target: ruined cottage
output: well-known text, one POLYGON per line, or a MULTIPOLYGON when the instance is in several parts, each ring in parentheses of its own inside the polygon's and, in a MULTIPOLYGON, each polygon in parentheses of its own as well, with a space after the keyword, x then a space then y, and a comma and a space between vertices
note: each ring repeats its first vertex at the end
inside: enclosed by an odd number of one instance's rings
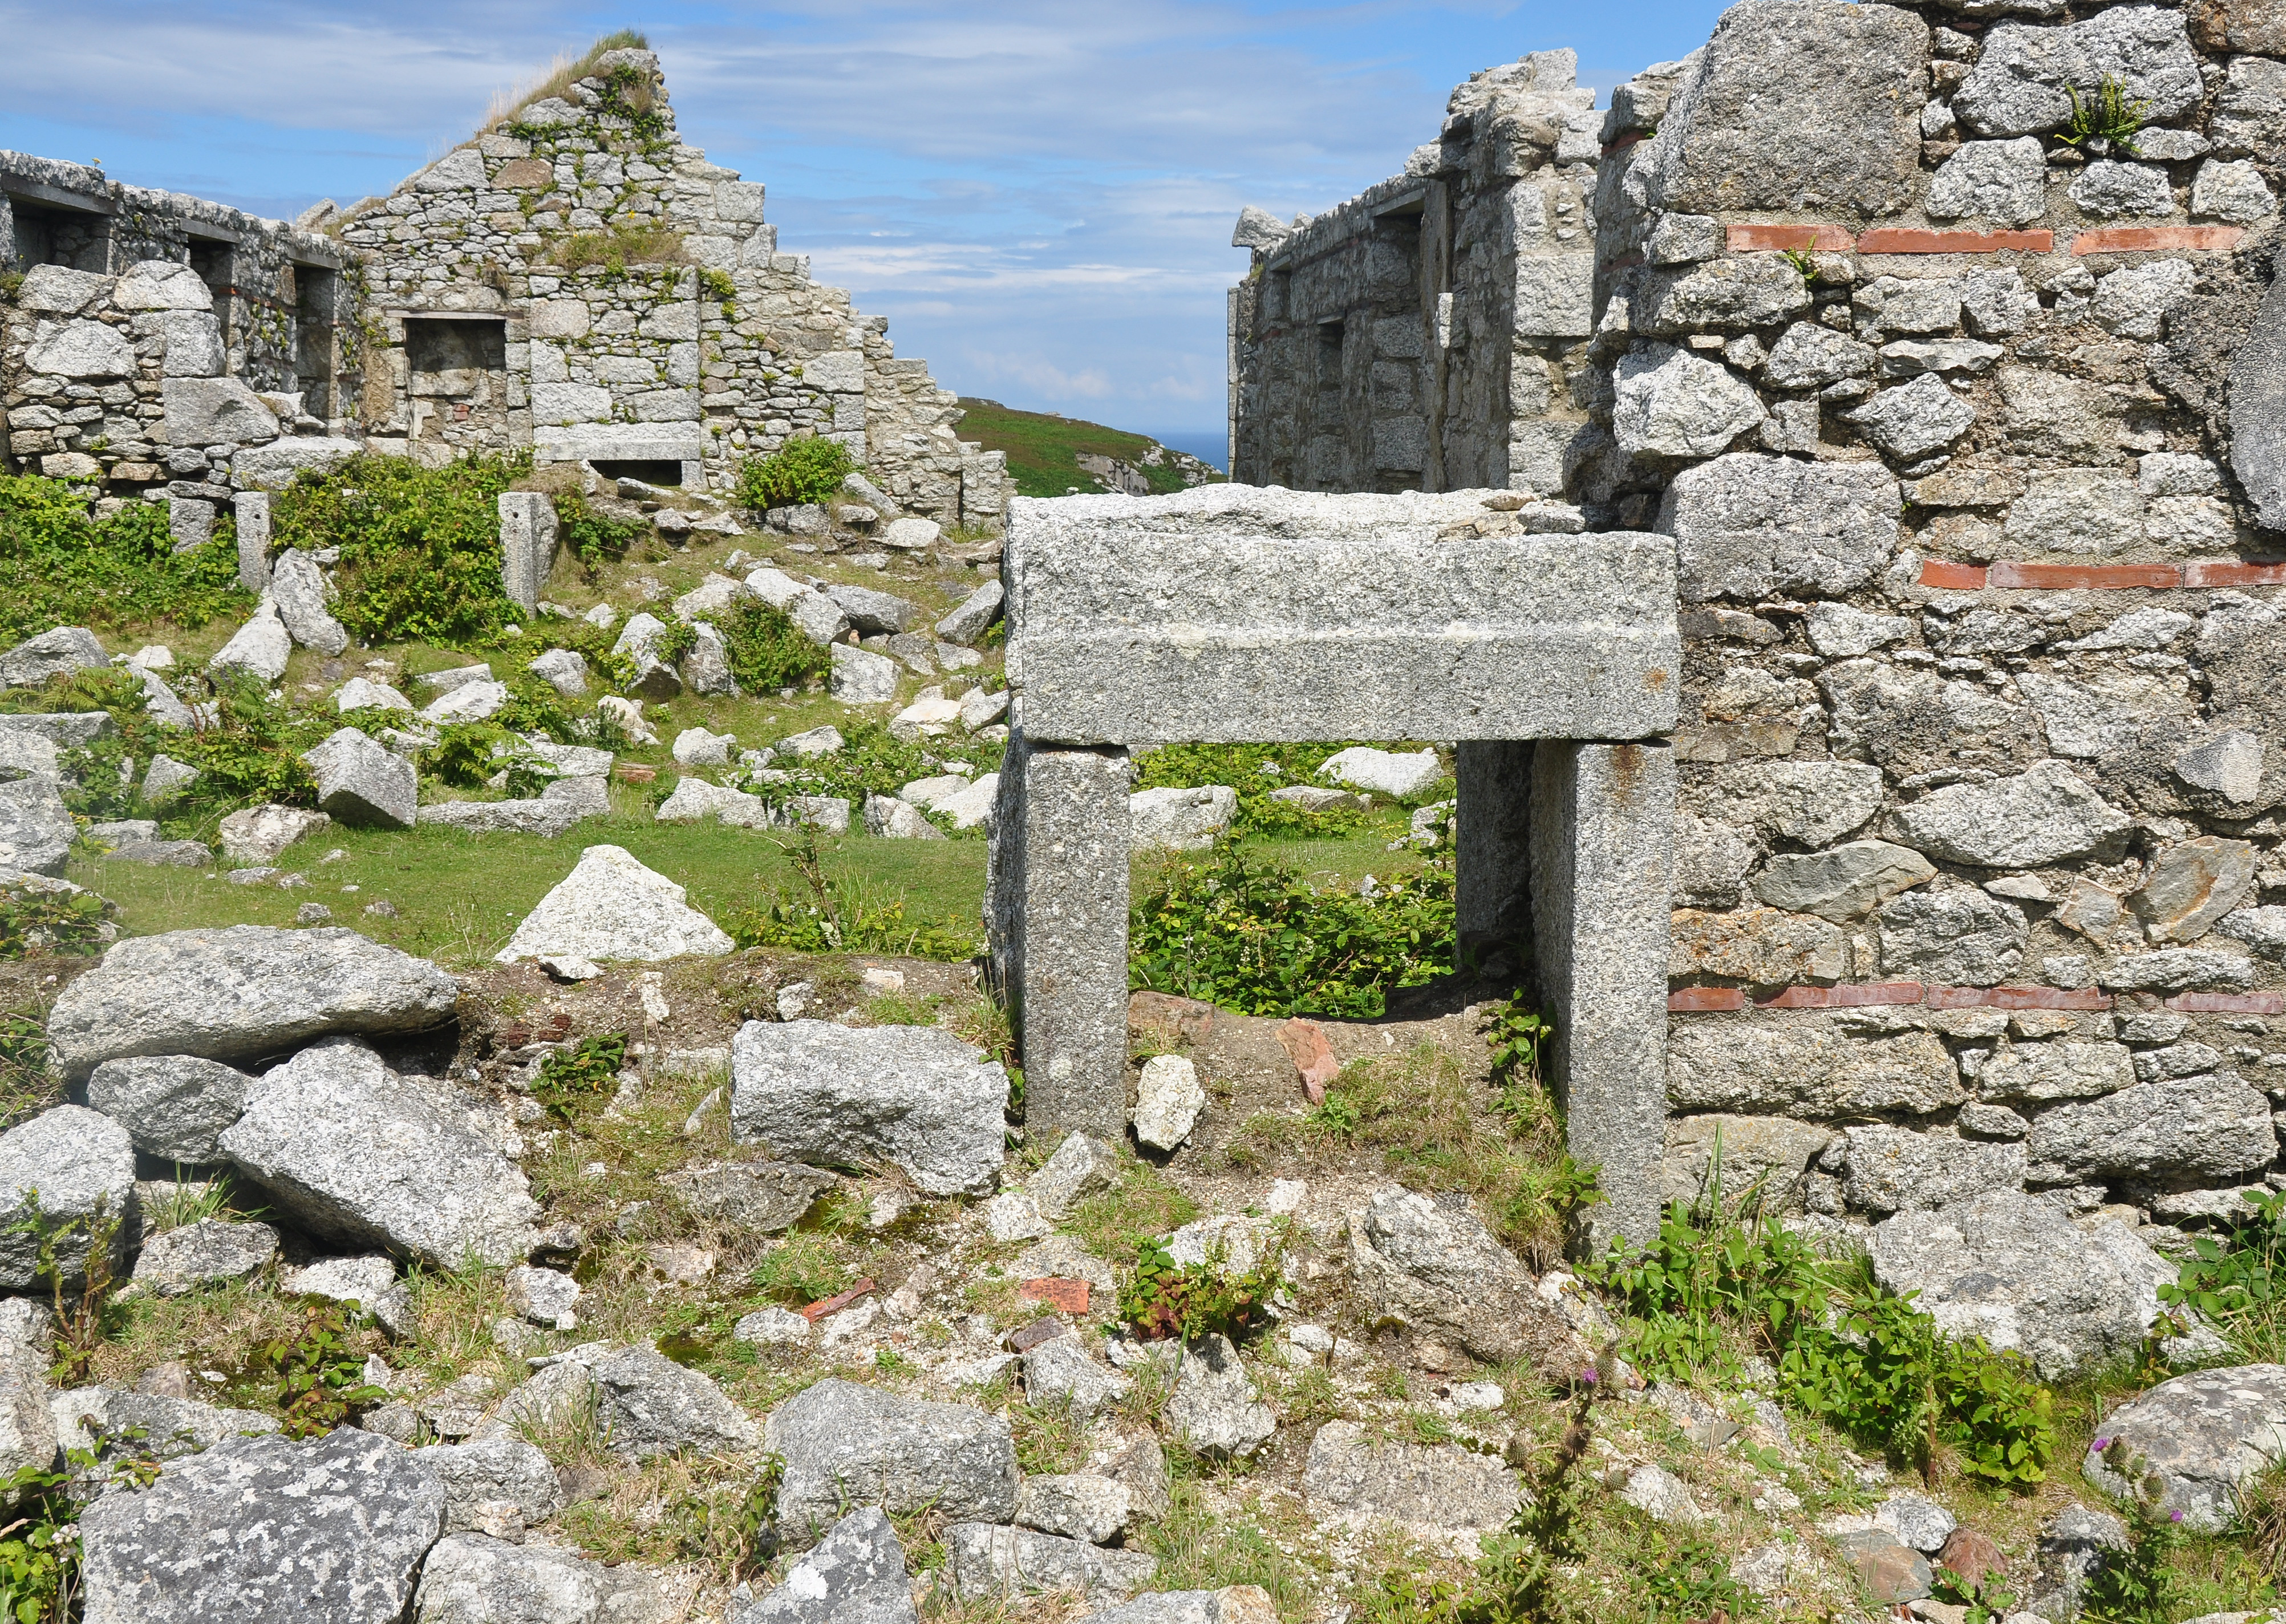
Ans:
MULTIPOLYGON (((2275 1119, 2286 1083, 2286 289, 2275 278, 2286 159, 2286 12, 2274 0, 2087 7, 1746 0, 1696 52, 1623 83, 1599 114, 1558 51, 1476 75, 1401 174, 1313 219, 1241 218, 1249 274, 1230 295, 1234 479, 1328 493, 1499 491, 1478 517, 1451 515, 1450 536, 1643 537, 1672 549, 1682 661, 1675 720, 1644 748, 1672 759, 1662 1193, 1690 1195, 1710 1172, 1851 1222, 1927 1211, 1918 1245, 2047 1249, 2003 1210, 2010 1198, 2172 1227, 2229 1210, 2240 1189, 2285 1186, 2275 1119)), ((1474 753, 1462 743, 1460 847, 1467 910, 1474 753)))
POLYGON ((384 197, 314 208, 290 226, 185 196, 126 185, 86 167, 0 152, 0 402, 11 467, 99 482, 107 500, 169 500, 183 540, 204 534, 218 503, 366 448, 430 459, 528 449, 539 463, 579 461, 664 485, 726 491, 742 461, 810 433, 845 442, 903 510, 954 527, 997 532, 1008 488, 1003 457, 957 438, 958 406, 919 360, 896 359, 883 319, 857 313, 845 292, 813 281, 807 256, 782 253, 763 214, 764 190, 680 140, 655 55, 632 48, 599 51, 384 197))

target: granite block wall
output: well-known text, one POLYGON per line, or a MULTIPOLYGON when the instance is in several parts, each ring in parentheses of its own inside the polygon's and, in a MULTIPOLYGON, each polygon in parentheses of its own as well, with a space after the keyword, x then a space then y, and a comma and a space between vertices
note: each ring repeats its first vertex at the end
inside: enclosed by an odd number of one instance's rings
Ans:
MULTIPOLYGON (((1586 530, 1649 528, 1675 540, 1684 643, 1668 1052, 1668 1194, 1702 1189, 1721 1144, 1725 1181, 1850 1225, 2012 1188, 2081 1216, 2109 1209, 2162 1244, 2228 1207, 2239 1188, 2281 1184, 2277 1113, 2286 1092, 2286 294, 2274 281, 2286 140, 2286 13, 2272 0, 2099 8, 1841 5, 1835 0, 1746 0, 1689 59, 1652 68, 1612 96, 1582 211, 1593 256, 1592 333, 1564 361, 1565 389, 1534 420, 1562 444, 1556 477, 1448 466, 1561 500, 1586 530), (2073 119, 2110 81, 2143 118, 2108 138, 2073 119)), ((1241 445, 1291 445, 1305 423, 1268 340, 1239 349, 1241 445)), ((1517 441, 1527 397, 1513 387, 1468 430, 1517 441)), ((1309 226, 1257 250, 1249 286, 1265 288, 1309 226)), ((1320 461, 1312 470, 1368 489, 1362 466, 1320 461)), ((1278 472, 1259 452, 1242 478, 1278 472)), ((1543 341, 1511 329, 1510 354, 1543 341)))

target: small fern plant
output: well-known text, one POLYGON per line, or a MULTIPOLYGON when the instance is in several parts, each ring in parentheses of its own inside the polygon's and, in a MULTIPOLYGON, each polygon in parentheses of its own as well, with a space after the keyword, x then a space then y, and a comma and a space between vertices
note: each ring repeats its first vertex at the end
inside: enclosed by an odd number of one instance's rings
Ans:
POLYGON ((2072 114, 2064 130, 2057 133, 2057 139, 2068 145, 2101 156, 2115 147, 2127 156, 2138 155, 2134 136, 2143 127, 2152 104, 2148 99, 2131 100, 2121 80, 2109 74, 2103 75, 2097 89, 2085 99, 2077 86, 2065 86, 2072 114))

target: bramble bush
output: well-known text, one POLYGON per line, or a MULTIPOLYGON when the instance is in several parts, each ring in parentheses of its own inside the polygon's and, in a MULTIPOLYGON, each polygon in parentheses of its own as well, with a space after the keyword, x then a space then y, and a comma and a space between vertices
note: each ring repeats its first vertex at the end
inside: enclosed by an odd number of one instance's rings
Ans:
POLYGON ((234 535, 225 523, 206 544, 176 554, 164 503, 136 503, 99 522, 91 516, 91 490, 36 475, 0 475, 0 643, 11 643, 63 624, 107 629, 165 622, 194 628, 222 616, 248 612, 256 600, 240 586, 234 535))
POLYGON ((482 640, 524 614, 502 587, 498 498, 530 468, 529 457, 479 454, 431 469, 405 458, 367 453, 354 457, 330 472, 304 471, 274 503, 273 525, 277 545, 314 550, 338 546, 334 614, 351 635, 366 643, 413 640, 453 646, 482 640))
POLYGON ((35 952, 83 956, 102 952, 109 933, 105 930, 106 907, 104 899, 90 890, 67 895, 41 889, 23 881, 0 882, 0 959, 18 959, 35 952))
POLYGON ((552 498, 557 519, 559 540, 576 556, 591 581, 606 564, 621 559, 646 529, 638 522, 614 518, 595 509, 580 492, 571 492, 552 498))
POLYGON ((838 441, 813 437, 791 439, 767 457, 747 459, 741 466, 738 485, 739 501, 750 508, 761 512, 772 508, 823 502, 838 492, 845 477, 859 468, 849 450, 838 441))
POLYGON ((1136 899, 1130 916, 1130 975, 1134 987, 1200 998, 1243 1013, 1261 1015, 1316 1014, 1368 1021, 1383 1015, 1391 989, 1423 984, 1454 969, 1456 942, 1454 871, 1448 859, 1395 878, 1369 896, 1336 888, 1317 891, 1284 865, 1253 860, 1226 841, 1203 863, 1171 860, 1156 889, 1136 899))
POLYGON ((749 597, 709 618, 725 643, 731 674, 744 693, 758 696, 787 688, 799 688, 825 678, 831 671, 831 656, 828 649, 813 642, 785 612, 759 600, 749 597))

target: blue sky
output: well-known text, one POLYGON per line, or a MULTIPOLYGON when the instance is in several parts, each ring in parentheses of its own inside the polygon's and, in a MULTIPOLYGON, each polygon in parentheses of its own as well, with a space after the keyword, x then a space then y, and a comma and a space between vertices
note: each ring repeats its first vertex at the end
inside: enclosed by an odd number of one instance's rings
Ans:
POLYGON ((765 185, 781 244, 889 321, 900 354, 926 357, 944 387, 1147 431, 1218 436, 1224 414, 1223 291, 1247 263, 1227 242, 1241 205, 1314 213, 1399 169, 1413 146, 1434 137, 1450 87, 1474 70, 1541 48, 1577 49, 1583 82, 1604 90, 1644 64, 1682 56, 1704 38, 1722 7, 1709 0, 1644 0, 1626 5, 1475 3, 1311 6, 1138 0, 1115 5, 655 3, 638 7, 463 0, 312 6, 301 0, 200 0, 199 4, 0 0, 0 146, 103 165, 121 179, 194 193, 282 217, 326 195, 345 203, 390 186, 474 129, 493 100, 611 28, 641 26, 661 54, 682 138, 765 185))

